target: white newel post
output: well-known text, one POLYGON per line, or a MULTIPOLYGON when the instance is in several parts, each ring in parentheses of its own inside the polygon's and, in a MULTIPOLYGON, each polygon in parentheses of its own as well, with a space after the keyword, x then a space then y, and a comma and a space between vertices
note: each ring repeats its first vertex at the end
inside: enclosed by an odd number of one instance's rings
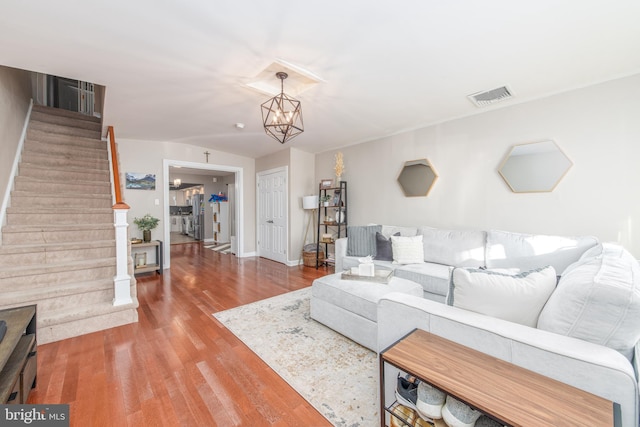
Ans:
POLYGON ((128 273, 128 246, 127 227, 128 229, 127 217, 128 209, 113 209, 114 213, 116 242, 116 275, 114 278, 114 286, 115 296, 113 302, 114 306, 129 304, 133 302, 130 291, 131 281, 131 277, 128 273))

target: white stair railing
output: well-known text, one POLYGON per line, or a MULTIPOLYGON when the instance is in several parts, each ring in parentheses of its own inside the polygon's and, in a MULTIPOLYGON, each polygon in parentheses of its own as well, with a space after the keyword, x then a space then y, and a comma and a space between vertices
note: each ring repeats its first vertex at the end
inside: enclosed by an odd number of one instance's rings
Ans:
POLYGON ((131 281, 131 277, 128 273, 129 243, 127 233, 128 224, 127 221, 127 215, 130 208, 127 204, 122 201, 121 190, 114 131, 112 126, 108 127, 109 142, 108 147, 109 156, 111 181, 113 184, 113 202, 114 222, 116 242, 116 275, 114 278, 114 295, 113 306, 129 304, 133 302, 130 289, 131 281))

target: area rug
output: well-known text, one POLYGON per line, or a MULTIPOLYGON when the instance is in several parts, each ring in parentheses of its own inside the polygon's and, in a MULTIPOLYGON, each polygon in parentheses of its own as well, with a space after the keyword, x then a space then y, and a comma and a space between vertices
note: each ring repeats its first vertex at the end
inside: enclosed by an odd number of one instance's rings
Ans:
POLYGON ((223 243, 225 244, 211 245, 204 246, 204 247, 220 253, 227 254, 231 253, 231 244, 229 243, 223 243))
POLYGON ((375 353, 361 346, 310 318, 309 307, 311 288, 307 288, 214 314, 212 315, 230 330, 335 426, 364 427, 379 425, 377 386, 378 372, 375 353))

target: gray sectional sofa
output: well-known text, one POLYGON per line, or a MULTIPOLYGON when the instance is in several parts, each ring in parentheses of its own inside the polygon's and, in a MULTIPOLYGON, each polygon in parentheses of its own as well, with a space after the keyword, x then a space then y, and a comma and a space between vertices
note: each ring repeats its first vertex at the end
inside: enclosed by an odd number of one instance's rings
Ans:
MULTIPOLYGON (((533 235, 493 230, 447 230, 425 227, 370 226, 386 239, 393 235, 408 236, 422 236, 424 262, 398 264, 392 261, 374 260, 377 267, 394 269, 394 276, 416 282, 423 288, 423 298, 396 291, 386 294, 379 299, 377 306, 377 351, 381 351, 414 329, 419 328, 587 391, 617 403, 622 426, 639 427, 640 405, 638 379, 640 324, 640 268, 637 261, 625 250, 617 245, 603 244, 592 236, 576 237, 533 235), (550 265, 557 276, 536 317, 537 324, 525 325, 483 312, 483 307, 474 312, 474 294, 454 294, 469 289, 455 284, 457 273, 465 273, 467 278, 476 273, 491 286, 503 280, 528 280, 530 271, 548 273, 550 265), (472 308, 461 308, 456 301, 470 300, 472 308)), ((354 246, 362 249, 363 244, 350 246, 347 238, 336 241, 336 273, 358 265, 363 253, 353 253, 354 246)), ((393 400, 394 384, 390 381, 385 392, 388 402, 393 400)), ((494 297, 498 312, 510 303, 494 297)), ((360 239, 363 230, 354 228, 349 235, 360 239)), ((392 367, 388 367, 387 378, 395 377, 392 367)), ((332 316, 340 316, 339 309, 332 316)), ((343 321, 352 318, 352 312, 343 321)))

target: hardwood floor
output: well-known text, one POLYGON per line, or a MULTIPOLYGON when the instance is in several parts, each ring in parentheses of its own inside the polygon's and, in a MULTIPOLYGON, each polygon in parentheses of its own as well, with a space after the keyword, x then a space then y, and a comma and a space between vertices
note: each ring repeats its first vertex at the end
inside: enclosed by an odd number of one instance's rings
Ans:
POLYGON ((212 317, 212 313, 309 286, 314 278, 327 274, 326 270, 303 267, 288 267, 265 259, 253 258, 240 259, 203 248, 201 243, 171 245, 171 269, 162 276, 150 273, 138 277, 139 323, 39 346, 37 388, 32 391, 29 403, 44 404, 69 403, 71 426, 326 426, 332 425, 229 331, 212 317))

